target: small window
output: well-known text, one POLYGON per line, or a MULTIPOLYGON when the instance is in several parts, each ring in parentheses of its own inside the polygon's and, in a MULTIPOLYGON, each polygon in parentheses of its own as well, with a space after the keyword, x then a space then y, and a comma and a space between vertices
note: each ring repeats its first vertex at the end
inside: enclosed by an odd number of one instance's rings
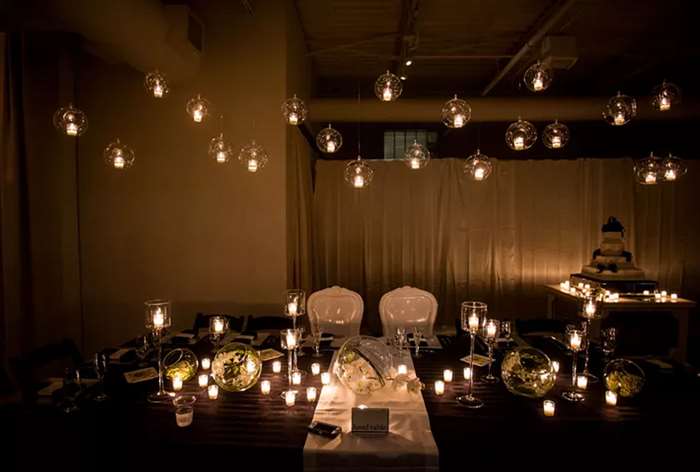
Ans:
POLYGON ((407 147, 411 145, 414 141, 427 147, 431 147, 437 140, 437 132, 420 129, 412 129, 408 130, 392 130, 384 132, 384 159, 389 160, 402 159, 407 147))

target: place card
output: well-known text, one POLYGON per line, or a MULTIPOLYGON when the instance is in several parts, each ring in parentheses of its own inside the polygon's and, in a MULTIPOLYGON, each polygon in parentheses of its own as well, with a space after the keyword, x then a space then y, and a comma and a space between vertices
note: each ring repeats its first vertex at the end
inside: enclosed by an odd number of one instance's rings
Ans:
POLYGON ((389 408, 371 408, 362 406, 352 408, 352 433, 362 435, 384 435, 389 433, 389 408))
POLYGON ((124 373, 124 376, 128 384, 132 384, 150 380, 158 377, 157 371, 152 367, 148 367, 146 368, 140 369, 124 373))
MULTIPOLYGON (((478 367, 483 367, 489 364, 489 357, 478 354, 474 354, 473 359, 474 365, 478 367)), ((460 360, 465 363, 469 364, 470 360, 469 361, 469 356, 466 356, 460 359, 460 360)))
POLYGON ((279 358, 285 356, 280 352, 274 349, 268 348, 269 349, 264 349, 260 351, 260 357, 262 362, 279 358))

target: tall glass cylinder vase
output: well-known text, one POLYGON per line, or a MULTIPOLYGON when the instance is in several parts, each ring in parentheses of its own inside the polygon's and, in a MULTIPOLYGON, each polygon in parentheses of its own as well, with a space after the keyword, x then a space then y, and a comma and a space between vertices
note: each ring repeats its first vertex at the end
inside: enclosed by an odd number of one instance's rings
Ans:
POLYGON ((171 305, 170 301, 157 299, 155 300, 149 300, 145 302, 145 328, 151 330, 157 347, 158 379, 158 391, 153 393, 148 396, 148 401, 152 403, 169 403, 171 400, 171 396, 164 388, 162 353, 162 338, 166 329, 172 325, 171 310, 171 305))
POLYGON ((592 337, 591 324, 592 320, 600 318, 602 297, 597 294, 599 293, 593 293, 592 295, 584 299, 581 315, 585 320, 584 338, 585 346, 584 368, 582 374, 587 377, 589 383, 593 383, 598 382, 598 377, 589 372, 590 350, 592 337))
POLYGON ((483 406, 483 402, 473 395, 473 386, 475 374, 473 359, 476 335, 480 326, 480 320, 486 316, 488 310, 486 303, 475 301, 462 302, 461 311, 461 321, 462 329, 470 334, 470 355, 469 353, 471 374, 467 385, 465 395, 459 396, 457 399, 459 403, 469 408, 479 408, 483 406))
POLYGON ((568 338, 569 346, 572 352, 572 366, 571 370, 572 382, 572 389, 562 393, 562 397, 567 400, 573 402, 579 402, 584 400, 584 396, 577 391, 577 372, 578 352, 581 350, 583 338, 583 331, 575 329, 570 329, 567 334, 568 338))
POLYGON ((284 398, 288 391, 297 392, 293 387, 293 376, 296 370, 296 366, 294 361, 295 357, 295 353, 300 341, 300 331, 297 329, 286 329, 280 331, 281 348, 287 350, 288 357, 287 355, 288 367, 287 371, 288 383, 288 389, 282 392, 281 396, 284 398))
POLYGON ((294 289, 286 291, 284 310, 285 315, 292 319, 292 325, 293 329, 297 329, 297 318, 305 314, 306 304, 305 291, 300 289, 294 289))
POLYGON ((489 360, 488 369, 488 374, 482 379, 486 383, 495 384, 499 382, 499 379, 492 374, 494 351, 499 330, 499 324, 498 320, 490 319, 485 323, 483 330, 483 337, 485 338, 488 348, 488 356, 489 360))

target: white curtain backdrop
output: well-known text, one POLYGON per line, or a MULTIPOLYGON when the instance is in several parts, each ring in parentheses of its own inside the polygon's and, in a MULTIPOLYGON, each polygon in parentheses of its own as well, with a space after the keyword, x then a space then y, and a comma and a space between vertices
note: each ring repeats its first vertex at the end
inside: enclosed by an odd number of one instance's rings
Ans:
POLYGON ((543 316, 545 304, 543 284, 556 283, 581 269, 600 242, 600 228, 610 215, 618 217, 626 228, 627 246, 650 278, 659 278, 663 285, 675 290, 683 288, 686 256, 692 251, 693 274, 697 274, 697 250, 692 243, 698 233, 697 222, 691 228, 682 219, 693 214, 693 207, 677 200, 688 199, 693 184, 687 179, 677 184, 642 188, 633 182, 631 159, 522 160, 494 161, 495 170, 486 182, 471 182, 462 172, 463 159, 434 159, 423 171, 410 171, 402 162, 370 161, 376 172, 371 187, 357 192, 342 181, 345 162, 317 161, 314 201, 314 285, 318 288, 337 284, 359 292, 365 300, 365 329, 378 330, 377 305, 382 294, 401 285, 411 285, 431 291, 439 302, 438 325, 452 325, 462 301, 472 299, 487 301, 493 314, 502 318, 543 316))

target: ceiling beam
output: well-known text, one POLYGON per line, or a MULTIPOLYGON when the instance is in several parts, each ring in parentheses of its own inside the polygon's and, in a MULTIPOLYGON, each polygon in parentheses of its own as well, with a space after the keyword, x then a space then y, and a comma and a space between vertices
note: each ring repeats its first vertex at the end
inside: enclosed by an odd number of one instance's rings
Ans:
POLYGON ((562 17, 577 0, 563 0, 557 7, 553 8, 551 13, 540 27, 535 30, 501 71, 496 74, 496 75, 482 91, 481 95, 486 96, 526 55, 532 49, 539 43, 542 39, 562 17))
POLYGON ((419 7, 419 0, 402 0, 401 12, 399 26, 399 33, 396 39, 396 43, 394 49, 394 56, 398 56, 398 59, 392 61, 391 68, 395 73, 399 73, 403 65, 407 55, 407 39, 411 36, 415 37, 415 24, 419 7))
POLYGON ((397 33, 388 33, 374 36, 360 40, 324 48, 314 50, 307 53, 307 56, 313 56, 330 52, 333 52, 344 49, 348 49, 386 39, 391 39, 395 38, 397 33))

